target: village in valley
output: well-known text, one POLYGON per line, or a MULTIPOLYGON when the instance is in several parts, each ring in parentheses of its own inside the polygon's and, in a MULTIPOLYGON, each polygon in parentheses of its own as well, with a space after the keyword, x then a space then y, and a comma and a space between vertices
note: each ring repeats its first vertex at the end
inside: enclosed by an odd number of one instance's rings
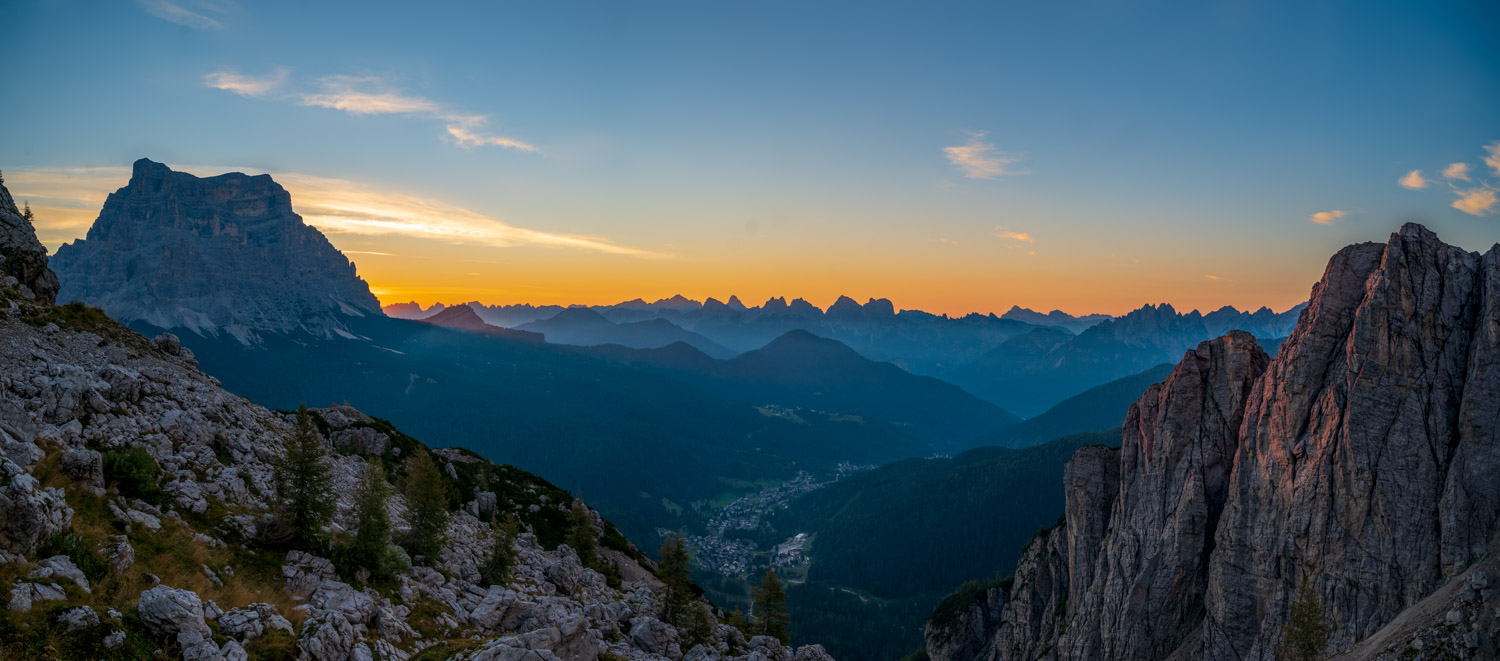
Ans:
MULTIPOLYGON (((767 567, 794 568, 803 566, 807 561, 806 548, 811 539, 806 533, 799 532, 768 549, 760 549, 752 538, 765 524, 765 518, 777 510, 785 508, 792 499, 860 471, 869 470, 876 467, 843 462, 837 465, 831 478, 821 481, 808 471, 801 471, 791 480, 738 498, 721 509, 706 524, 706 535, 682 535, 697 567, 728 577, 748 578, 767 567)), ((677 532, 662 528, 656 531, 663 536, 677 532)))

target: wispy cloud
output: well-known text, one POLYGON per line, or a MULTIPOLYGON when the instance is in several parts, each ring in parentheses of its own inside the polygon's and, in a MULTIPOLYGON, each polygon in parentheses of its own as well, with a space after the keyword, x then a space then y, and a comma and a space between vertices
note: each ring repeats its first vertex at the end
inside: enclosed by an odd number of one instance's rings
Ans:
POLYGON ((1312 223, 1327 225, 1333 224, 1348 216, 1350 212, 1346 210, 1332 210, 1330 211, 1318 212, 1311 215, 1310 219, 1312 223))
POLYGON ((484 134, 473 129, 486 121, 479 117, 477 122, 461 122, 449 121, 446 128, 448 133, 459 146, 466 148, 478 146, 497 146, 511 148, 527 152, 537 153, 539 149, 531 144, 507 137, 484 134))
POLYGON ((1204 278, 1213 281, 1219 281, 1221 280, 1220 276, 1209 274, 1204 274, 1204 278))
POLYGON ((1442 172, 1444 178, 1451 180, 1471 181, 1469 174, 1469 167, 1467 163, 1458 162, 1448 165, 1442 172))
POLYGON ((1458 197, 1450 206, 1466 213, 1477 216, 1489 214, 1496 209, 1497 199, 1496 191, 1490 188, 1481 186, 1464 190, 1457 191, 1458 197))
POLYGON ((1028 256, 1036 256, 1036 251, 1030 247, 1035 244, 1035 239, 1031 234, 1012 230, 1003 225, 996 225, 992 231, 992 235, 1005 241, 1009 249, 1024 250, 1028 256))
POLYGON ((440 105, 422 97, 402 95, 389 88, 381 79, 374 77, 358 77, 337 75, 325 77, 320 80, 321 89, 319 93, 301 95, 303 105, 336 109, 356 115, 400 114, 434 115, 440 113, 440 105))
POLYGON ((1490 167, 1496 177, 1500 177, 1500 141, 1494 141, 1484 146, 1485 154, 1482 158, 1486 165, 1490 167))
POLYGON ((1413 190, 1419 190, 1427 187, 1430 182, 1425 178, 1420 170, 1412 170, 1400 178, 1397 182, 1404 187, 1413 190))
POLYGON ((234 5, 228 0, 137 0, 144 10, 160 19, 195 29, 210 30, 223 28, 220 18, 234 5))
MULTIPOLYGON (((291 193, 295 211, 308 223, 331 235, 397 236, 494 247, 544 246, 642 258, 667 257, 662 253, 621 245, 600 237, 536 230, 517 226, 467 209, 428 198, 391 192, 344 180, 291 173, 275 173, 273 177, 291 193)), ((6 168, 7 185, 18 200, 30 200, 38 216, 37 231, 49 248, 85 235, 107 196, 127 182, 132 170, 127 167, 91 168, 6 168)), ((173 166, 178 169, 205 177, 235 171, 259 175, 259 169, 204 166, 173 166)), ((371 251, 345 251, 371 255, 388 254, 371 251)))
POLYGON ((599 237, 539 231, 516 226, 466 209, 427 198, 375 190, 370 187, 348 181, 297 174, 276 174, 276 178, 292 193, 295 207, 307 222, 327 232, 363 235, 395 235, 460 243, 507 247, 531 245, 578 249, 602 253, 639 257, 662 257, 660 253, 619 245, 599 237))
MULTIPOLYGON (((306 106, 338 110, 355 116, 398 115, 438 121, 444 125, 444 138, 465 149, 487 146, 495 146, 533 153, 540 152, 539 148, 525 141, 483 131, 489 120, 488 115, 458 112, 441 103, 420 96, 404 93, 380 77, 335 75, 317 79, 314 91, 281 95, 281 98, 306 106)), ((275 77, 252 78, 226 71, 220 71, 205 76, 205 84, 210 87, 229 91, 249 97, 262 97, 281 86, 287 73, 281 69, 275 77)))
POLYGON ((1002 226, 997 226, 992 233, 996 237, 1013 241, 1030 244, 1035 242, 1034 238, 1028 233, 1011 231, 1002 226))
POLYGON ((944 147, 943 151, 949 161, 963 172, 966 177, 974 179, 988 179, 1000 176, 1029 174, 1030 172, 1011 170, 1010 166, 1025 159, 1025 155, 1001 153, 994 144, 984 140, 988 132, 968 132, 969 138, 964 145, 944 147))
POLYGON ((204 84, 208 87, 232 92, 245 97, 257 98, 262 97, 274 90, 284 83, 288 75, 288 69, 280 68, 273 73, 260 77, 249 76, 227 71, 218 71, 204 76, 204 84))

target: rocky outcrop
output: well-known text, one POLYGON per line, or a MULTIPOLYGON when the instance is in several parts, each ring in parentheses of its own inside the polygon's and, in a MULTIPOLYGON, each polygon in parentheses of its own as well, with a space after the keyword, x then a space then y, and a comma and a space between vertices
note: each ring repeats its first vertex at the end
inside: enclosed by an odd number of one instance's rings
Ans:
POLYGON ((109 196, 86 238, 61 246, 51 264, 62 281, 61 299, 81 301, 101 308, 120 321, 147 323, 163 329, 184 329, 202 334, 227 333, 249 344, 262 333, 306 333, 319 337, 349 336, 347 318, 381 314, 379 304, 350 261, 292 210, 290 194, 268 175, 248 176, 236 172, 203 179, 142 158, 135 163, 129 184, 109 196))
POLYGON ((44 304, 51 304, 56 298, 59 287, 58 278, 48 266, 48 253, 37 239, 34 228, 17 207, 8 189, 0 183, 0 279, 6 280, 5 287, 15 287, 20 292, 44 304))
POLYGON ((1495 606, 1476 584, 1489 584, 1476 568, 1496 561, 1500 475, 1500 245, 1481 256, 1444 244, 1423 227, 1408 224, 1387 243, 1351 246, 1335 255, 1289 339, 1275 360, 1268 360, 1249 334, 1236 332, 1199 346, 1129 410, 1115 479, 1108 471, 1110 451, 1086 448, 1067 465, 1067 524, 1039 538, 1024 555, 1009 591, 997 587, 965 612, 970 631, 982 622, 983 635, 943 640, 929 624, 928 647, 933 659, 1273 659, 1297 583, 1307 580, 1320 596, 1333 631, 1325 651, 1351 659, 1400 654, 1440 645, 1454 658, 1483 658, 1496 650, 1495 606))

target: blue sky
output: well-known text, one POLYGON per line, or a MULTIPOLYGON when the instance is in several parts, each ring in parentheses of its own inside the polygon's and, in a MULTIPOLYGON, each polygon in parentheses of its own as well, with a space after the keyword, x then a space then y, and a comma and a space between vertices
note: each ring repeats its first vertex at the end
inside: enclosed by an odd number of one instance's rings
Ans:
POLYGON ((291 189, 295 206, 353 256, 382 299, 605 302, 638 296, 804 296, 824 306, 840 292, 944 312, 1030 307, 1115 312, 1162 300, 1184 307, 1285 307, 1302 300, 1331 252, 1353 241, 1380 240, 1406 220, 1424 221, 1448 241, 1483 250, 1500 238, 1493 193, 1500 174, 1483 160, 1500 136, 1500 8, 1495 2, 671 3, 286 3, 221 0, 154 0, 114 3, 14 0, 0 9, 7 36, 0 165, 17 197, 36 200, 42 236, 52 244, 83 234, 104 193, 125 183, 121 168, 144 156, 205 174, 224 168, 270 172, 291 189))

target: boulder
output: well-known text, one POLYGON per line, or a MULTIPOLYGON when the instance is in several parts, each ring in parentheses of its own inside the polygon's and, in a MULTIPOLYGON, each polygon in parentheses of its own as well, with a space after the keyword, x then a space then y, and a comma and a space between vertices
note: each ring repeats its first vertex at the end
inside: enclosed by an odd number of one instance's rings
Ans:
POLYGON ((34 555, 42 544, 70 528, 73 512, 67 505, 63 491, 56 488, 43 488, 34 476, 20 471, 16 464, 6 461, 0 472, 10 473, 9 483, 0 488, 0 550, 24 556, 34 555))
POLYGON ((99 626, 101 621, 97 613, 90 607, 85 605, 64 611, 57 619, 58 623, 63 625, 66 631, 70 632, 99 626))
POLYGON ((60 555, 47 558, 39 562, 39 566, 30 573, 31 578, 71 580, 86 593, 91 592, 89 581, 82 571, 66 556, 60 555))
POLYGON ((164 585, 159 585, 141 593, 138 603, 138 615, 141 621, 149 630, 160 635, 196 634, 205 638, 211 637, 212 633, 204 617, 203 603, 197 594, 192 591, 172 588, 164 585))
POLYGON ((99 451, 83 448, 73 448, 61 455, 60 466, 63 472, 76 481, 94 490, 98 493, 102 493, 105 486, 102 462, 102 455, 99 451))

